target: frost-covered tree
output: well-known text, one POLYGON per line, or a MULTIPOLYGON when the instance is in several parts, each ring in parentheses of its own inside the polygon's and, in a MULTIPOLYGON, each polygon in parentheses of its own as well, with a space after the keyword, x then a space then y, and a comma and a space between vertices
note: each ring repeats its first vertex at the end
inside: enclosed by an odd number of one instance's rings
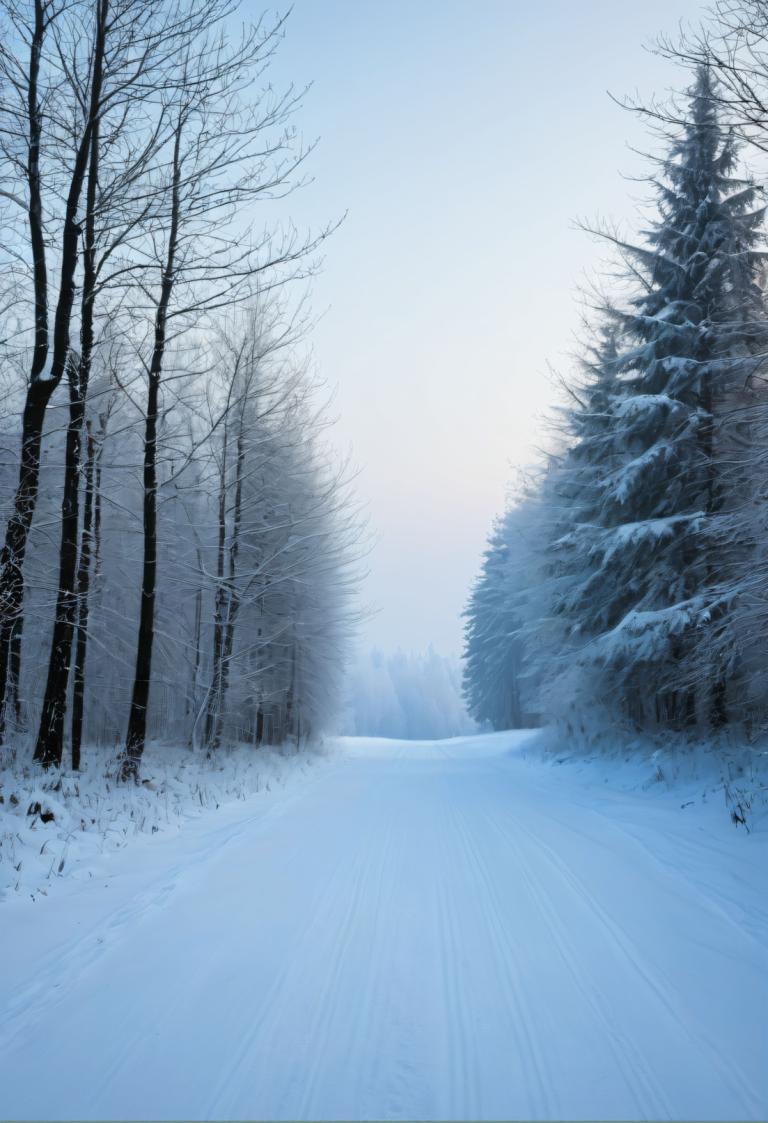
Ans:
POLYGON ((762 242, 764 210, 754 185, 739 175, 735 139, 719 122, 715 81, 706 65, 698 70, 682 120, 653 178, 657 206, 650 224, 636 245, 609 235, 625 263, 622 284, 601 304, 602 312, 559 417, 558 436, 532 500, 507 514, 494 530, 468 609, 465 687, 472 714, 500 728, 521 722, 521 710, 538 711, 587 734, 601 721, 640 728, 714 728, 765 714, 768 686, 765 664, 768 609, 765 449, 768 436, 768 399, 765 389, 766 320, 762 242))
POLYGON ((556 448, 550 454, 539 484, 538 529, 534 550, 535 560, 529 570, 532 585, 523 630, 530 634, 528 661, 535 664, 543 710, 557 713, 564 704, 568 708, 573 696, 574 676, 585 639, 587 611, 604 596, 600 584, 606 576, 585 562, 591 555, 600 514, 602 484, 607 472, 617 465, 616 426, 612 408, 619 392, 617 326, 609 307, 597 332, 588 327, 582 354, 578 358, 578 375, 563 384, 568 399, 556 418, 558 437, 556 448))
POLYGON ((587 698, 601 699, 642 726, 659 723, 683 729, 697 721, 719 726, 728 719, 729 690, 739 668, 739 637, 726 625, 741 590, 736 562, 742 567, 755 552, 758 529, 746 511, 755 491, 747 457, 736 471, 733 452, 757 421, 761 397, 754 381, 766 337, 760 245, 763 213, 752 184, 737 176, 734 140, 719 125, 709 70, 701 68, 690 96, 690 113, 657 177, 658 213, 641 245, 620 245, 641 288, 622 313, 615 313, 609 352, 604 350, 585 400, 574 408, 568 421, 575 442, 554 474, 553 490, 565 498, 570 526, 551 543, 552 563, 571 578, 554 596, 564 636, 580 638, 569 656, 569 677, 579 667, 578 684, 565 691, 574 705, 583 707, 587 698))
MULTIPOLYGON (((178 380, 185 393, 168 397, 158 432, 158 454, 156 656, 150 688, 146 730, 150 738, 211 749, 245 739, 254 745, 304 742, 328 729, 340 707, 348 643, 356 623, 357 561, 362 530, 347 471, 327 446, 328 421, 321 388, 309 373, 298 346, 280 351, 280 310, 269 305, 247 315, 248 330, 239 337, 228 317, 218 332, 228 345, 206 350, 204 371, 178 380)), ((114 382, 99 365, 90 386, 87 419, 92 445, 86 463, 82 608, 78 623, 72 744, 118 746, 127 720, 143 557, 142 497, 143 410, 128 392, 132 353, 126 348, 114 351, 114 382)), ((20 697, 23 723, 33 731, 39 721, 51 624, 51 572, 55 573, 56 543, 46 527, 55 524, 63 487, 60 469, 67 422, 65 402, 50 411, 51 430, 43 444, 40 526, 33 526, 20 697)), ((0 461, 0 481, 11 486, 13 465, 0 461)), ((26 745, 24 730, 13 724, 13 747, 26 745)), ((176 351, 171 362, 180 367, 185 353, 176 351)))
POLYGON ((535 689, 532 683, 530 661, 526 658, 525 622, 535 616, 530 601, 538 584, 533 576, 537 561, 534 546, 539 530, 534 510, 538 512, 538 503, 525 502, 509 508, 494 526, 484 554, 479 576, 471 593, 466 611, 463 687, 468 710, 478 722, 490 724, 496 730, 524 727, 536 723, 535 689))
MULTIPOLYGON (((304 236, 274 209, 265 225, 256 215, 256 201, 275 203, 299 185, 308 152, 291 122, 302 95, 293 85, 281 93, 261 80, 283 36, 285 17, 267 15, 238 29, 231 23, 239 0, 0 0, 0 295, 2 379, 10 420, 1 419, 11 454, 2 453, 0 511, 5 529, 0 558, 0 747, 7 723, 10 749, 37 725, 36 759, 45 767, 62 765, 69 729, 75 769, 83 736, 114 741, 116 720, 127 726, 121 778, 137 780, 147 731, 188 735, 207 675, 214 671, 209 742, 234 729, 225 719, 237 644, 239 551, 246 524, 246 415, 217 402, 219 417, 206 416, 207 374, 216 382, 213 344, 228 313, 315 271, 314 252, 331 232, 329 226, 304 236), (211 489, 227 501, 221 566, 202 578, 201 559, 208 548, 220 549, 222 521, 211 489), (211 468, 221 427, 232 437, 218 494, 211 468), (215 617, 213 653, 207 645, 207 621, 215 617), (134 668, 128 713, 125 708, 130 663, 134 668)), ((277 557, 291 559, 293 577, 281 569, 280 635, 294 628, 287 710, 296 714, 295 694, 323 696, 309 724, 316 730, 334 695, 344 598, 335 594, 355 520, 345 507, 345 491, 318 436, 326 424, 314 406, 304 414, 295 404, 279 413, 282 436, 295 453, 289 471, 276 454, 263 477, 275 512, 289 483, 296 483, 295 505, 268 525, 283 534, 277 557), (321 643, 329 673, 311 678, 321 643)), ((298 733, 298 721, 285 717, 274 736, 298 733)))
POLYGON ((246 314, 244 325, 230 329, 219 356, 223 410, 210 442, 214 488, 210 500, 211 529, 199 539, 200 570, 212 619, 198 642, 207 645, 196 665, 195 683, 209 681, 202 698, 197 697, 193 738, 215 751, 224 736, 259 743, 303 739, 323 729, 339 703, 347 646, 355 619, 353 600, 361 526, 356 506, 350 499, 349 473, 324 444, 325 416, 317 401, 319 386, 294 351, 302 320, 286 316, 280 303, 266 300, 246 314))

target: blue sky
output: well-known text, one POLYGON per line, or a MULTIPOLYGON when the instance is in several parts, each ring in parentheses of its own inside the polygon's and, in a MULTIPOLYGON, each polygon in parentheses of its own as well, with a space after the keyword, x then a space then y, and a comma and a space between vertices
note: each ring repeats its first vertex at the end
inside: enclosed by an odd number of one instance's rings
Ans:
POLYGON ((364 643, 459 651, 461 610, 494 513, 501 509, 514 466, 529 463, 542 436, 542 418, 555 396, 547 364, 566 369, 578 317, 575 291, 605 251, 575 228, 575 219, 601 215, 632 226, 646 187, 625 177, 642 174, 646 163, 629 146, 654 148, 640 120, 618 107, 607 94, 660 94, 681 83, 680 72, 645 48, 656 34, 698 17, 703 6, 690 0, 633 4, 618 0, 524 4, 494 0, 296 0, 272 74, 274 84, 314 82, 296 119, 306 140, 321 138, 310 164, 314 181, 287 204, 298 224, 316 224, 347 211, 347 219, 328 246, 325 267, 313 286, 313 307, 324 314, 312 341, 319 370, 336 389, 337 441, 362 468, 357 490, 367 504, 376 539, 364 599, 380 610, 366 625, 364 643))

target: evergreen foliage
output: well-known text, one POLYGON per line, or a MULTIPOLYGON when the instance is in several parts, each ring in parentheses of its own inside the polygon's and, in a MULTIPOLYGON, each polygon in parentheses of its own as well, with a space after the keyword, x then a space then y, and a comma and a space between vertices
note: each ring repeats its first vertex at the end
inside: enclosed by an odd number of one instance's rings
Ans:
MULTIPOLYGON (((580 720, 597 708, 635 728, 716 728, 738 718, 754 719, 764 699, 754 629, 762 624, 759 570, 766 543, 764 491, 753 449, 766 437, 762 375, 767 334, 763 288, 763 208, 754 184, 737 173, 737 144, 719 122, 712 74, 702 66, 691 89, 687 119, 652 180, 657 198, 656 215, 638 245, 617 241, 634 293, 606 305, 563 416, 561 449, 551 458, 540 489, 540 540, 531 565, 535 589, 522 630, 547 639, 531 651, 528 681, 538 678, 539 704, 551 716, 580 720)), ((508 547, 496 529, 468 609, 467 688, 471 708, 513 725, 504 709, 514 676, 502 669, 518 652, 519 637, 500 608, 510 601, 508 547)))

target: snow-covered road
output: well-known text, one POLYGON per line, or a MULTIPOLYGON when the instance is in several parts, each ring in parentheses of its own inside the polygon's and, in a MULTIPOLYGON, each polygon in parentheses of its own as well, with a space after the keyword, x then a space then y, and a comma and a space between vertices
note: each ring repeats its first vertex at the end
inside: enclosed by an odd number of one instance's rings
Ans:
POLYGON ((765 840, 734 831, 725 816, 583 783, 574 770, 523 759, 513 734, 430 745, 349 741, 310 783, 262 808, 256 800, 214 813, 173 840, 156 840, 105 889, 92 882, 38 903, 8 901, 0 907, 2 970, 0 1040, 0 1116, 20 1118, 317 1118, 760 1119, 768 1114, 768 905, 765 840))

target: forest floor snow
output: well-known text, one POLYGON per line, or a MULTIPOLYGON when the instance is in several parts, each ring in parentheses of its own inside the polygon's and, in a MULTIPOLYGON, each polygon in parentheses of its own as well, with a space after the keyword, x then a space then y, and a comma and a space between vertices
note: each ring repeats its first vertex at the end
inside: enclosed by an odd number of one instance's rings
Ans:
POLYGON ((0 768, 0 897, 27 896, 33 900, 61 891, 62 882, 109 879, 123 849, 149 844, 153 836, 179 833, 191 821, 208 818, 208 813, 257 795, 269 798, 307 778, 326 753, 321 745, 302 750, 261 748, 257 753, 249 746, 220 749, 212 760, 182 747, 149 743, 142 762, 142 781, 137 785, 116 783, 117 753, 95 748, 85 748, 80 772, 45 770, 35 764, 10 761, 0 768))
POLYGON ((526 734, 502 734, 428 743, 341 739, 318 767, 304 765, 268 794, 227 802, 172 833, 150 834, 119 851, 82 860, 83 878, 53 875, 57 889, 46 896, 10 891, 0 912, 0 1116, 21 1119, 398 1119, 763 1119, 768 1110, 768 831, 758 818, 749 834, 725 815, 722 793, 703 799, 654 779, 650 765, 626 765, 617 783, 595 761, 559 765, 526 734))

